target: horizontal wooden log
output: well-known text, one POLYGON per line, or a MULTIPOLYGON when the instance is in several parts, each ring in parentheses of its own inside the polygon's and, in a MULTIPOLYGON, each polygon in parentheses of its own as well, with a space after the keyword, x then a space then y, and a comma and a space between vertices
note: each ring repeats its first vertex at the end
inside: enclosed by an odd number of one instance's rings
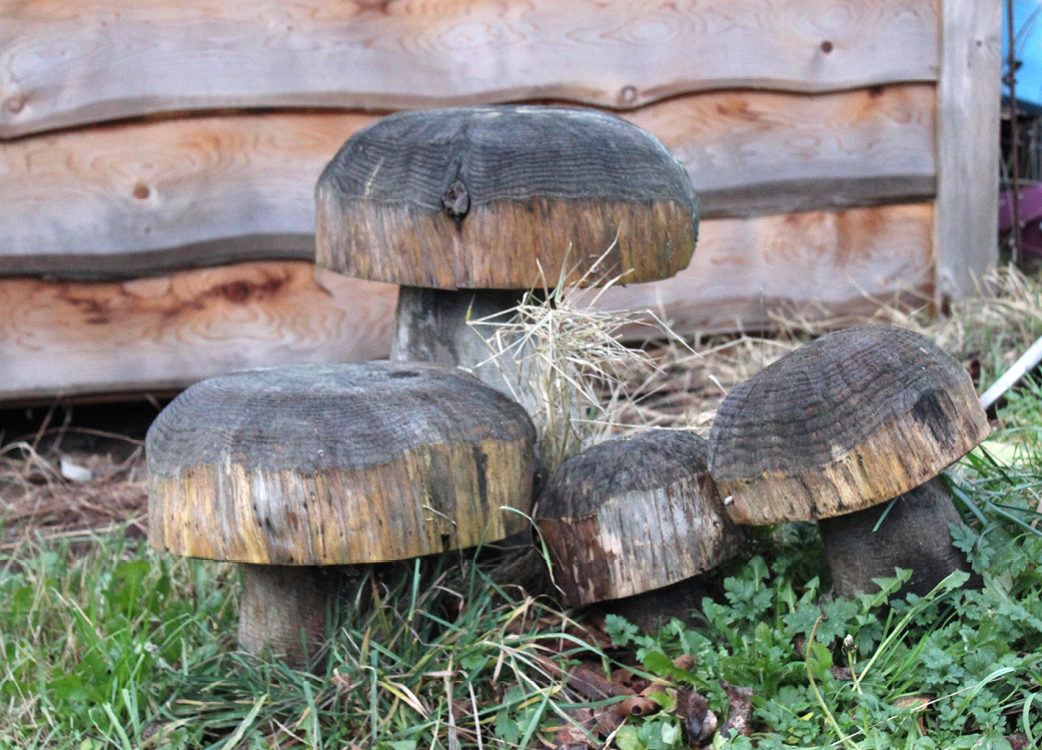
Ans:
POLYGON ((361 281, 314 269, 311 263, 295 261, 235 265, 117 283, 48 282, 32 279, 0 279, 0 400, 7 401, 93 394, 172 391, 217 373, 254 366, 310 361, 365 360, 388 355, 396 293, 395 286, 361 281))
POLYGON ((931 240, 933 207, 929 204, 908 204, 835 212, 811 212, 740 220, 730 219, 703 222, 691 265, 673 278, 651 284, 636 284, 604 291, 597 307, 608 310, 648 310, 651 325, 631 327, 626 334, 629 339, 656 338, 662 329, 653 324, 652 314, 679 334, 694 335, 711 332, 775 328, 782 322, 847 315, 870 315, 884 303, 923 304, 931 298, 934 281, 934 259, 931 240))
POLYGON ((935 85, 912 84, 899 86, 873 87, 826 95, 797 95, 772 92, 728 91, 691 96, 651 105, 622 116, 658 136, 685 163, 699 198, 703 217, 713 218, 859 206, 924 199, 935 192, 935 85))
MULTIPOLYGON (((124 278, 239 260, 314 257, 314 185, 321 170, 350 135, 377 118, 371 114, 289 113, 181 119, 93 128, 0 143, 0 275, 31 274, 70 278, 124 278)), ((813 96, 762 92, 716 92, 684 96, 625 113, 625 117, 662 139, 685 162, 706 218, 841 207, 926 198, 934 189, 933 85, 915 84, 813 96)))
MULTIPOLYGON (((14 278, 0 279, 0 401, 41 399, 53 396, 170 390, 230 369, 295 361, 364 360, 388 355, 397 288, 318 271, 306 262, 257 262, 118 283, 61 282, 14 278)), ((606 309, 651 310, 681 335, 777 325, 776 314, 787 317, 869 312, 900 295, 931 295, 933 280, 933 259, 930 242, 931 205, 915 204, 703 222, 692 265, 670 280, 610 289, 599 302, 606 309)), ((640 325, 627 332, 632 340, 660 335, 660 329, 640 325)))
POLYGON ((449 0, 422 3, 358 0, 333 4, 307 0, 292 5, 238 0, 169 4, 154 0, 123 4, 94 0, 72 4, 5 1, 0 9, 5 24, 0 39, 0 137, 9 138, 44 130, 164 112, 242 107, 403 108, 526 99, 560 99, 625 109, 695 90, 751 87, 795 91, 826 91, 897 82, 937 80, 940 23, 936 3, 908 0, 796 0, 756 4, 727 0, 683 4, 536 0, 520 5, 478 0, 449 0))

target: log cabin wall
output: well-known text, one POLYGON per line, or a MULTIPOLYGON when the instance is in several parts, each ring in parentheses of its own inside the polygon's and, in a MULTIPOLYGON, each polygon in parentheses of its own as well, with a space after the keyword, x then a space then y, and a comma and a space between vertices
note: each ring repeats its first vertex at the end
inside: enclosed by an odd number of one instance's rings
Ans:
POLYGON ((684 160, 702 204, 700 239, 690 268, 665 282, 612 289, 603 305, 653 310, 682 334, 762 326, 774 315, 863 312, 879 302, 909 295, 939 303, 973 292, 976 279, 996 260, 1000 0, 703 0, 699 2, 420 0, 188 1, 0 0, 0 402, 173 389, 232 368, 306 360, 360 360, 387 355, 396 289, 313 269, 313 185, 322 168, 352 132, 396 109, 521 101, 567 103, 610 110, 656 134, 684 160))

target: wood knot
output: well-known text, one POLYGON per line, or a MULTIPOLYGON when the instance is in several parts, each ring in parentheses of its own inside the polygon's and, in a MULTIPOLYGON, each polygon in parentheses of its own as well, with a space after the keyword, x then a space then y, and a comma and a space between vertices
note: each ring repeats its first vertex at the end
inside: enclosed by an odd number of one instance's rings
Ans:
POLYGON ((19 114, 25 106, 27 101, 24 95, 13 95, 4 101, 3 106, 6 111, 13 115, 19 114))
POLYGON ((631 85, 625 85, 620 91, 618 97, 620 102, 626 105, 631 105, 635 103, 638 97, 638 92, 637 88, 631 85))
POLYGON ((457 177, 448 187, 442 197, 442 206, 444 211, 459 224, 469 211, 470 203, 469 192, 464 182, 457 177))

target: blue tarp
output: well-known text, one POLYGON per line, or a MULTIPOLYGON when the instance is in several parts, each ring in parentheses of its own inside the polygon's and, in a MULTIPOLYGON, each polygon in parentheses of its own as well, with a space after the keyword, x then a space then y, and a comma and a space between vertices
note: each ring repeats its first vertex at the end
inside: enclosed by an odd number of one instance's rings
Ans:
MULTIPOLYGON (((1042 0, 1013 0, 1014 50, 1017 60, 1021 63, 1016 72, 1015 86, 1018 105, 1025 104, 1042 112, 1042 0)), ((1003 46, 1002 53, 1002 66, 1003 74, 1002 95, 1007 100, 1010 93, 1007 81, 1009 48, 1008 27, 1008 6, 1006 0, 1002 0, 1003 10, 1002 35, 1003 46)))

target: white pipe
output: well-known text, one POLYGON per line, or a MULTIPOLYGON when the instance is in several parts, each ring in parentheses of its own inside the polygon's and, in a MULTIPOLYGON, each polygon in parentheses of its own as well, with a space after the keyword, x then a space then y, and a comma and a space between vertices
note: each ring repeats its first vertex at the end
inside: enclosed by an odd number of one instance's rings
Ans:
POLYGON ((980 404, 986 409, 1001 398, 1004 393, 1042 360, 1042 337, 1040 337, 984 394, 980 396, 980 404))

